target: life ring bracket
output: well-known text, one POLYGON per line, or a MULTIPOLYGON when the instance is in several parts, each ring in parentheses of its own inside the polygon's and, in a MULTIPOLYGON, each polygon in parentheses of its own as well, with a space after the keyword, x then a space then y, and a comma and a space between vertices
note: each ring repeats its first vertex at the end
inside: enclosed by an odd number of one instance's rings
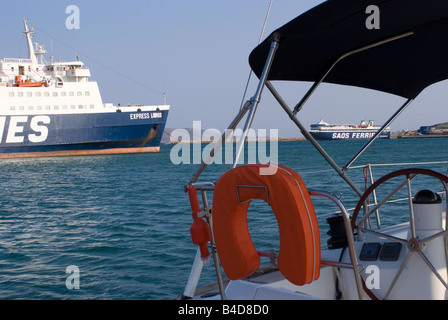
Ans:
POLYGON ((236 280, 245 278, 257 271, 260 265, 260 256, 253 243, 247 225, 247 215, 251 200, 262 199, 270 205, 279 225, 280 247, 277 263, 280 272, 292 283, 298 285, 308 284, 318 279, 320 275, 320 236, 318 222, 310 196, 305 184, 302 179, 295 171, 280 165, 274 175, 261 175, 259 171, 268 165, 255 164, 237 167, 225 173, 216 184, 213 196, 213 231, 215 238, 215 243, 222 266, 229 279, 236 280))
POLYGON ((271 204, 269 196, 269 191, 267 187, 268 186, 258 186, 250 185, 252 186, 246 185, 237 185, 236 188, 236 192, 238 200, 239 203, 242 204, 247 203, 252 201, 254 199, 244 199, 244 194, 243 196, 242 191, 240 194, 240 189, 247 188, 252 188, 256 189, 260 191, 264 190, 266 196, 265 200, 269 206, 271 204))

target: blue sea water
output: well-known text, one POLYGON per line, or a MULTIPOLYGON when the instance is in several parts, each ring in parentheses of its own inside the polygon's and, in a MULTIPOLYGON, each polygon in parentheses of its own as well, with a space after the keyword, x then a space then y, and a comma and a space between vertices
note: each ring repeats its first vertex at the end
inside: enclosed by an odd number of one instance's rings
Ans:
MULTIPOLYGON (((131 299, 136 300, 174 300, 184 289, 197 248, 191 243, 189 230, 192 220, 188 198, 183 189, 198 165, 173 165, 170 159, 171 145, 165 145, 160 153, 127 155, 5 160, 0 161, 0 189, 2 193, 0 200, 0 299, 113 300, 131 299), (66 270, 75 265, 79 271, 79 279, 66 270), (78 279, 79 289, 70 287, 78 279)), ((356 205, 356 197, 350 189, 342 186, 341 180, 308 142, 279 142, 279 162, 299 172, 309 188, 342 192, 347 208, 356 205)), ((447 161, 448 139, 379 140, 354 164, 405 163, 447 161)), ((277 247, 275 220, 267 204, 254 202, 249 216, 255 244, 265 250, 277 247)), ((322 142, 339 165, 344 165, 364 143, 357 141, 322 142)), ((202 181, 215 181, 223 171, 223 165, 213 165, 205 171, 202 181)), ((205 268, 201 285, 214 280, 214 266, 205 268)), ((374 174, 376 179, 400 167, 374 167, 374 174)), ((448 165, 444 163, 429 166, 419 165, 446 174, 448 165)), ((317 213, 323 225, 328 212, 324 204, 324 210, 317 213)), ((355 181, 363 185, 362 169, 358 169, 355 181)))

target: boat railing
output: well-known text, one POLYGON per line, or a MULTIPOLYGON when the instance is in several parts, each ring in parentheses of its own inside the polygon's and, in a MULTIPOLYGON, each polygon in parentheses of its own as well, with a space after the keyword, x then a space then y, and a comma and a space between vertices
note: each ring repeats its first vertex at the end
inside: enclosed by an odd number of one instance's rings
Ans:
MULTIPOLYGON (((339 197, 332 193, 323 191, 313 190, 309 190, 309 195, 314 196, 324 197, 333 201, 338 207, 343 217, 344 223, 346 230, 349 251, 351 263, 345 263, 338 261, 321 260, 321 266, 329 266, 337 268, 349 268, 353 269, 355 279, 360 299, 362 299, 362 286, 361 271, 359 266, 355 247, 353 230, 352 232, 350 215, 343 204, 339 197)), ((225 295, 224 280, 221 271, 219 259, 214 240, 213 231, 212 206, 210 206, 208 201, 207 192, 213 192, 215 184, 210 181, 205 183, 196 183, 192 184, 196 191, 200 193, 203 206, 197 216, 206 220, 210 226, 211 240, 209 243, 209 249, 211 249, 221 298, 225 301, 226 297, 225 295)), ((205 262, 202 260, 200 251, 198 249, 188 281, 184 291, 183 297, 194 297, 197 287, 205 262)), ((259 252, 260 256, 269 257, 272 265, 275 263, 276 255, 274 252, 268 253, 259 252)))
MULTIPOLYGON (((320 266, 327 266, 337 268, 349 268, 353 270, 360 300, 364 292, 361 275, 364 268, 360 265, 357 257, 352 219, 351 212, 356 208, 351 208, 347 209, 341 200, 341 196, 331 192, 310 189, 309 192, 312 197, 323 197, 329 199, 336 205, 338 210, 332 212, 320 213, 319 216, 323 214, 329 216, 336 214, 342 216, 347 237, 347 247, 349 251, 350 259, 351 263, 344 263, 340 261, 331 261, 323 259, 320 266)), ((201 211, 197 214, 199 218, 205 219, 209 223, 211 234, 211 240, 209 244, 209 248, 212 252, 220 294, 223 300, 225 296, 224 280, 222 274, 218 255, 214 240, 213 232, 212 205, 209 204, 207 193, 214 191, 215 184, 211 182, 196 183, 191 184, 201 196, 203 206, 201 207, 201 211)), ((360 226, 356 241, 362 240, 362 235, 367 229, 361 226, 363 222, 369 221, 368 227, 370 228, 370 216, 374 216, 379 230, 381 227, 379 208, 382 204, 394 202, 409 201, 409 198, 391 199, 387 199, 387 201, 379 202, 374 191, 372 203, 367 204, 367 213, 363 216, 358 224, 360 226)), ((185 297, 194 297, 204 264, 201 258, 200 251, 198 250, 184 294, 185 297)), ((439 162, 429 162, 398 164, 369 164, 350 168, 363 170, 366 188, 374 183, 372 168, 385 166, 406 165, 410 166, 421 165, 448 164, 448 160, 439 162)), ((275 265, 277 255, 272 251, 268 253, 259 252, 260 256, 266 257, 270 258, 270 262, 275 265)), ((443 198, 446 190, 441 192, 443 198)), ((260 228, 267 227, 271 227, 266 225, 260 228)))
MULTIPOLYGON (((212 252, 219 289, 222 300, 225 300, 225 293, 224 282, 221 271, 219 259, 215 244, 213 232, 212 209, 209 204, 206 192, 214 190, 215 184, 211 182, 204 182, 202 183, 194 183, 189 186, 195 187, 195 190, 201 194, 202 201, 203 205, 202 209, 197 215, 198 218, 205 219, 210 227, 211 238, 209 244, 209 246, 212 252)), ((200 278, 203 268, 207 261, 204 261, 201 255, 200 249, 198 248, 197 252, 189 278, 183 296, 191 298, 194 297, 200 278)))
POLYGON ((363 298, 363 288, 360 270, 358 260, 358 256, 356 252, 355 244, 354 235, 351 222, 351 218, 348 212, 339 197, 335 196, 334 193, 330 193, 325 191, 309 190, 310 196, 319 196, 327 198, 334 202, 338 207, 342 215, 346 232, 347 242, 350 258, 351 264, 346 264, 339 262, 326 262, 326 265, 337 267, 349 267, 353 268, 354 275, 359 298, 362 300, 363 298))

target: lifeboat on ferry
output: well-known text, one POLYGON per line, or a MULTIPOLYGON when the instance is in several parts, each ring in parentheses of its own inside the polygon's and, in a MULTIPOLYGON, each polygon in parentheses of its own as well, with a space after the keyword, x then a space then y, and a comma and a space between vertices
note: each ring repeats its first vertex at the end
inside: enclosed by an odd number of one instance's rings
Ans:
POLYGON ((43 81, 39 82, 28 82, 20 84, 18 84, 18 87, 41 87, 45 84, 44 83, 43 81))
POLYGON ((45 82, 43 81, 37 82, 33 82, 25 77, 26 76, 16 76, 15 79, 15 86, 18 87, 41 87, 43 86, 45 82))

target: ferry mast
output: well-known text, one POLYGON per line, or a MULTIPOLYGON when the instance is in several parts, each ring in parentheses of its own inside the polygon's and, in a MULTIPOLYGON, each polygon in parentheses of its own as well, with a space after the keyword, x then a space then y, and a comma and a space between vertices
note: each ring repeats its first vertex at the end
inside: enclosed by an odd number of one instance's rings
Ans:
POLYGON ((29 54, 29 58, 32 62, 32 64, 38 64, 37 58, 36 56, 32 42, 32 39, 33 29, 29 30, 27 23, 28 19, 25 19, 23 20, 25 29, 24 33, 26 37, 27 41, 29 54))

